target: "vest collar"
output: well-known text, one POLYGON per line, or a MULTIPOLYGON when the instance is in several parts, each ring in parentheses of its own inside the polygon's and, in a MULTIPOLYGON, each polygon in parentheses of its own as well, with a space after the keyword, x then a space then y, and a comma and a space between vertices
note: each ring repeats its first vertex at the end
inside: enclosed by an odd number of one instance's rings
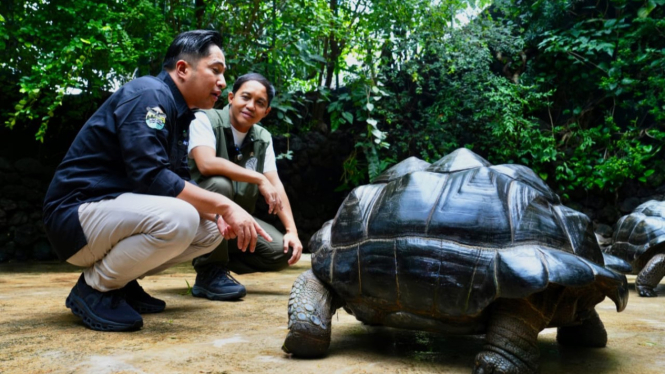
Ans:
MULTIPOLYGON (((231 136, 232 141, 232 132, 231 128, 232 126, 230 120, 230 104, 227 104, 222 110, 221 112, 222 126, 226 129, 227 133, 231 136)), ((253 125, 248 131, 243 142, 243 144, 256 141, 257 139, 255 135, 255 125, 253 125)))

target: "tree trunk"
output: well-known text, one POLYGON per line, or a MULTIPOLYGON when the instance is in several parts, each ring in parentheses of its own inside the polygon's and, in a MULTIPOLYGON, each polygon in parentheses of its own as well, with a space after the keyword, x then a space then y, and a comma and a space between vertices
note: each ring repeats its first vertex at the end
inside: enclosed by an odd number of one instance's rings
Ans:
MULTIPOLYGON (((339 46, 338 42, 335 37, 334 32, 331 32, 329 38, 330 53, 329 54, 327 60, 325 87, 329 89, 331 88, 334 73, 337 63, 338 58, 340 53, 339 46)), ((337 16, 338 0, 330 0, 330 9, 333 14, 337 16)))
POLYGON ((195 12, 196 24, 198 29, 204 29, 205 27, 203 24, 204 21, 203 18, 205 11, 205 5, 204 0, 196 0, 195 3, 195 12))

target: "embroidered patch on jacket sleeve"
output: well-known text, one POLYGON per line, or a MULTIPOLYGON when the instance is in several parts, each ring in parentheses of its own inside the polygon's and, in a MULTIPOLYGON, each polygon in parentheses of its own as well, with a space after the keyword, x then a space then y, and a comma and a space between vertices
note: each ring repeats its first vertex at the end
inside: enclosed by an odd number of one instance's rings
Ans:
POLYGON ((146 123, 149 127, 157 130, 161 130, 164 128, 166 120, 166 116, 164 112, 158 107, 151 108, 147 107, 146 110, 147 110, 146 119, 146 123))

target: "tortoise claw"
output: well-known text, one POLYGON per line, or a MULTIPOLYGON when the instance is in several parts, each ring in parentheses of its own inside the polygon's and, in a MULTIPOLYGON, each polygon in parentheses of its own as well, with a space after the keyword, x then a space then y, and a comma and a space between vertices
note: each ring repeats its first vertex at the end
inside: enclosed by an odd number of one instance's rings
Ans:
POLYGON ((658 296, 653 287, 647 286, 637 286, 636 284, 636 290, 638 293, 640 297, 656 297, 658 296))
POLYGON ((512 362, 503 356, 495 352, 489 351, 483 351, 478 354, 475 359, 475 366, 472 374, 522 374, 533 373, 526 365, 521 366, 517 366, 512 362))

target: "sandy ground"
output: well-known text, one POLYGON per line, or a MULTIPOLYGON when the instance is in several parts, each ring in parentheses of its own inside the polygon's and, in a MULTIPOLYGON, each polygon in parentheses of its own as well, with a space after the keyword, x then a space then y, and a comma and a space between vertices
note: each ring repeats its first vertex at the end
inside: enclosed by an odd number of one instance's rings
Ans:
MULTIPOLYGON (((248 296, 240 302, 214 302, 188 296, 188 283, 192 286, 196 275, 190 265, 182 265, 140 282, 149 293, 166 301, 167 309, 163 313, 144 316, 144 328, 136 333, 105 333, 88 330, 64 305, 65 299, 80 274, 77 269, 66 264, 0 264, 0 373, 349 373, 470 373, 476 353, 483 347, 482 336, 450 336, 378 327, 366 327, 342 310, 333 318, 333 335, 329 354, 325 359, 301 360, 290 358, 280 350, 286 331, 288 294, 295 278, 309 267, 309 257, 304 257, 299 264, 279 273, 246 275, 236 277, 248 288, 248 296)), ((603 349, 561 348, 555 341, 556 329, 547 329, 539 335, 542 373, 665 373, 665 283, 659 287, 660 298, 639 298, 632 289, 633 277, 629 277, 632 292, 625 312, 616 313, 613 302, 606 300, 596 307, 608 330, 609 344, 603 349)))

